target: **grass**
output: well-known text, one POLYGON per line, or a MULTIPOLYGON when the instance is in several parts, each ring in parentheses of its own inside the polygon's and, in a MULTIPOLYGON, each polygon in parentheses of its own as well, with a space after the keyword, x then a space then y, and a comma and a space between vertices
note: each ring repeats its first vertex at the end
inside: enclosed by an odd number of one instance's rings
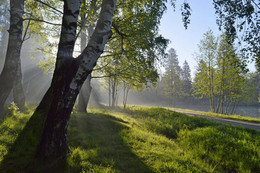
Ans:
MULTIPOLYGON (((68 130, 68 141, 70 152, 65 160, 53 164, 48 170, 48 172, 92 172, 96 173, 111 172, 218 172, 259 172, 260 168, 260 133, 256 131, 228 125, 222 125, 202 118, 190 117, 162 108, 157 108, 134 106, 130 106, 127 110, 93 109, 87 114, 82 114, 75 112, 72 114, 68 130)), ((32 172, 38 172, 37 168, 40 167, 33 159, 34 154, 38 139, 37 125, 39 127, 40 117, 29 119, 33 110, 23 114, 17 111, 11 112, 12 116, 4 120, 0 125, 0 172, 26 172, 29 166, 32 172)))
POLYGON ((196 111, 187 109, 173 108, 166 107, 166 109, 172 110, 175 111, 181 111, 185 112, 198 114, 210 116, 222 118, 229 119, 239 120, 244 121, 253 122, 260 123, 260 119, 258 118, 246 117, 238 115, 228 115, 216 113, 210 112, 196 111))

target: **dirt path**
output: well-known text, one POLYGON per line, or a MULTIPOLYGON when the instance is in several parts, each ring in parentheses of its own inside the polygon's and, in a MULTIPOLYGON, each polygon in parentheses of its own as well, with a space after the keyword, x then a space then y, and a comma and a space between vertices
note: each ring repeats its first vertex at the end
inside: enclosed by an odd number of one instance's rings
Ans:
POLYGON ((260 131, 260 123, 250 122, 238 120, 230 119, 221 118, 217 117, 209 116, 196 113, 192 113, 187 111, 183 111, 172 109, 168 109, 170 110, 181 113, 185 114, 189 116, 193 116, 205 118, 213 120, 219 123, 225 124, 229 124, 235 126, 240 126, 246 128, 254 129, 255 130, 260 131))

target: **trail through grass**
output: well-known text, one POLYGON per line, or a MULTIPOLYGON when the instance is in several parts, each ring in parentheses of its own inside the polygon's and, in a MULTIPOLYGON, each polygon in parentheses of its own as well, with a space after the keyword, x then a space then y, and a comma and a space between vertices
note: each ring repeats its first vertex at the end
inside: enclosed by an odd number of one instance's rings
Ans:
POLYGON ((209 116, 222 118, 227 119, 231 119, 244 121, 260 123, 260 119, 258 118, 249 117, 245 117, 240 115, 228 115, 216 113, 210 112, 197 111, 186 109, 175 108, 165 107, 165 108, 169 110, 185 112, 199 114, 209 116))

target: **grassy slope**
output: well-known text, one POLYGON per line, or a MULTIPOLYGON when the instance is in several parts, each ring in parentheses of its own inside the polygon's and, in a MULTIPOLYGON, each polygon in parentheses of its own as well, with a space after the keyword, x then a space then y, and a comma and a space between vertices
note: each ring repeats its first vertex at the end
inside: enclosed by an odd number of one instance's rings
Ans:
MULTIPOLYGON (((119 110, 91 110, 90 114, 81 114, 74 112, 71 119, 68 131, 68 137, 70 152, 65 160, 48 168, 48 172, 114 172, 257 172, 260 168, 260 133, 252 130, 218 124, 214 122, 194 117, 189 117, 161 108, 134 107, 132 106, 125 111, 119 110)), ((37 142, 37 134, 31 131, 36 128, 38 119, 33 118, 29 124, 27 132, 20 133, 29 117, 31 113, 20 115, 16 111, 12 117, 4 120, 0 126, 0 172, 21 172, 29 167, 35 172, 40 166, 34 163, 33 156, 37 142)))

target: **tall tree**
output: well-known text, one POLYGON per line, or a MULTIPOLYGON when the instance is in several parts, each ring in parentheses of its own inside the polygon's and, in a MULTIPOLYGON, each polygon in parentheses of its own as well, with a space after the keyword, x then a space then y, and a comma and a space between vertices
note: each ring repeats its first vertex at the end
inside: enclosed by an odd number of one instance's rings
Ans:
POLYGON ((82 85, 86 78, 92 71, 99 57, 103 51, 106 43, 111 36, 111 29, 112 19, 116 4, 116 0, 104 0, 102 3, 102 7, 97 24, 90 40, 89 41, 87 46, 81 54, 77 58, 73 58, 72 53, 75 45, 77 24, 80 6, 81 4, 80 0, 64 0, 64 7, 61 33, 60 38, 55 69, 51 85, 37 109, 36 109, 35 114, 43 114, 46 118, 42 136, 38 147, 37 154, 40 157, 47 157, 52 155, 56 157, 65 156, 67 149, 67 139, 66 137, 67 127, 71 112, 77 96, 82 85))
POLYGON ((183 91, 185 96, 190 96, 191 92, 192 85, 191 78, 191 72, 190 67, 187 61, 185 60, 183 64, 183 66, 181 72, 181 78, 183 86, 183 91))
POLYGON ((179 63, 176 52, 172 47, 168 52, 168 53, 165 70, 166 70, 162 80, 163 80, 164 86, 164 92, 165 96, 170 98, 172 101, 172 106, 175 106, 175 101, 180 98, 183 94, 181 79, 181 69, 179 65, 179 63))
POLYGON ((19 64, 20 60, 20 56, 22 43, 23 21, 24 5, 24 0, 10 0, 10 22, 9 35, 8 44, 5 61, 4 67, 1 73, 0 78, 0 115, 4 116, 3 115, 4 108, 4 104, 12 89, 14 85, 14 82, 17 76, 18 72, 19 64))
POLYGON ((199 53, 197 59, 198 57, 199 64, 196 75, 195 76, 195 84, 194 82, 195 90, 195 94, 209 98, 211 112, 215 112, 215 92, 216 94, 215 87, 216 70, 217 48, 217 40, 212 31, 210 30, 203 35, 203 39, 200 41, 199 48, 200 53, 199 53))
POLYGON ((226 114, 230 112, 230 108, 233 103, 233 108, 235 108, 237 103, 244 97, 245 93, 249 94, 249 87, 245 87, 245 76, 241 60, 237 56, 233 47, 227 35, 223 33, 220 37, 219 42, 214 38, 213 33, 209 32, 204 36, 206 36, 201 42, 201 53, 198 59, 200 60, 195 77, 194 88, 194 93, 203 97, 207 97, 210 99, 210 103, 211 111, 226 114), (214 51, 214 54, 210 53, 214 51))
POLYGON ((4 0, 0 2, 0 45, 1 49, 0 54, 0 69, 1 71, 4 64, 5 53, 8 37, 8 32, 7 32, 9 25, 9 19, 10 19, 8 10, 9 8, 9 4, 7 0, 4 0))
POLYGON ((242 72, 240 64, 242 62, 238 59, 234 49, 228 38, 226 34, 222 34, 220 37, 220 41, 218 47, 218 51, 216 75, 216 95, 218 95, 218 103, 217 107, 216 112, 222 113, 228 113, 229 106, 239 97, 240 97, 242 93, 241 91, 242 87, 241 87, 244 83, 243 77, 241 76, 242 72), (224 106, 226 107, 226 111, 224 110, 224 106))

